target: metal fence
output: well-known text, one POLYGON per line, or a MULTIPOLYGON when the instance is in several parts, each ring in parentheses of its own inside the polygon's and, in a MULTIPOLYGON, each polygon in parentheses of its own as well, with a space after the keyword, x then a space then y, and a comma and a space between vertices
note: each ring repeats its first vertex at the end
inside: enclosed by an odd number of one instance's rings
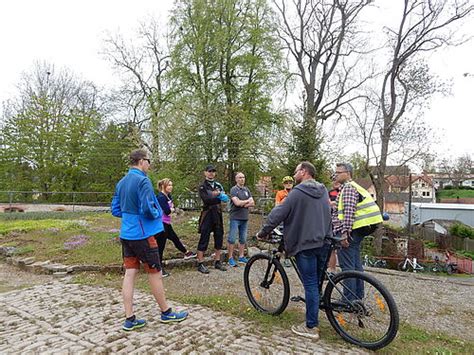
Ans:
MULTIPOLYGON (((65 211, 74 212, 95 211, 100 212, 110 210, 110 204, 113 196, 113 192, 48 192, 26 191, 0 191, 0 212, 34 212, 65 211)), ((175 205, 184 210, 198 210, 202 207, 202 202, 197 192, 186 192, 174 196, 175 205)), ((267 214, 274 205, 274 198, 265 196, 254 196, 256 206, 252 210, 253 213, 267 214)))

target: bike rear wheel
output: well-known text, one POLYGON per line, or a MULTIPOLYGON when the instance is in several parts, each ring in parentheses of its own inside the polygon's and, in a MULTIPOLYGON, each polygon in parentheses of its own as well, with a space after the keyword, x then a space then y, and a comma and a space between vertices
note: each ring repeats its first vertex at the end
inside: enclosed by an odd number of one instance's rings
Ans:
POLYGON ((398 331, 399 323, 399 316, 397 307, 393 298, 386 288, 376 279, 366 273, 354 271, 347 271, 336 275, 327 285, 323 298, 325 312, 331 325, 343 339, 353 344, 372 350, 380 349, 388 345, 395 337, 398 331), (362 297, 357 297, 353 287, 356 282, 362 290, 362 297))
POLYGON ((245 267, 244 272, 244 284, 248 299, 253 306, 260 312, 273 315, 277 315, 283 312, 288 305, 290 293, 289 281, 286 273, 283 267, 278 260, 264 254, 258 254, 251 257, 245 267))

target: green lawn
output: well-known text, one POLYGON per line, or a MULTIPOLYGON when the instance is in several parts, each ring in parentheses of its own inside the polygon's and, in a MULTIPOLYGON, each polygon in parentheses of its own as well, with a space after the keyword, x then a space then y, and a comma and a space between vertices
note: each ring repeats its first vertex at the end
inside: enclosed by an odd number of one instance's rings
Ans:
POLYGON ((445 190, 439 190, 436 195, 438 196, 436 197, 440 199, 443 198, 458 198, 456 197, 463 198, 474 198, 474 190, 465 190, 455 189, 449 190, 443 189, 445 190))
MULTIPOLYGON (((39 261, 49 260, 53 262, 62 263, 66 265, 81 264, 95 264, 100 265, 121 264, 121 247, 119 238, 120 219, 114 217, 107 213, 100 213, 70 216, 70 219, 58 219, 56 214, 50 215, 46 213, 34 216, 26 214, 20 214, 28 219, 20 219, 21 215, 14 218, 2 220, 0 224, 0 246, 12 246, 17 248, 17 254, 27 257, 33 257, 39 261)), ((174 218, 173 225, 176 232, 184 244, 190 249, 195 251, 199 237, 197 229, 198 212, 186 212, 174 218)), ((169 241, 163 258, 168 259, 179 258, 183 255, 169 241)), ((262 217, 258 215, 252 215, 248 234, 254 236, 261 224, 262 217)), ((224 219, 224 224, 228 226, 227 213, 224 219)))

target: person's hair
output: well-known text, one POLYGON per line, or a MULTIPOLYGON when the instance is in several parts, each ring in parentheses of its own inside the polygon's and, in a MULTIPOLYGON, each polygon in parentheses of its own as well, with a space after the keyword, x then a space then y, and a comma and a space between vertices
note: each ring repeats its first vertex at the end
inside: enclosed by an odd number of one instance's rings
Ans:
POLYGON ((351 164, 349 163, 338 163, 337 162, 336 167, 341 167, 350 174, 351 178, 353 174, 353 168, 351 164))
POLYGON ((313 178, 314 178, 316 174, 316 170, 315 166, 311 163, 307 161, 304 161, 299 164, 301 169, 303 169, 313 178))
POLYGON ((129 156, 129 163, 131 166, 135 166, 138 165, 139 161, 142 159, 146 158, 148 154, 147 153, 145 150, 141 149, 136 149, 131 152, 129 156))
POLYGON ((165 178, 158 181, 157 186, 158 190, 162 192, 165 191, 166 187, 172 182, 171 179, 167 178, 165 178))
POLYGON ((245 174, 242 172, 239 171, 235 173, 234 178, 234 180, 237 176, 237 175, 241 174, 244 175, 245 178, 245 174))

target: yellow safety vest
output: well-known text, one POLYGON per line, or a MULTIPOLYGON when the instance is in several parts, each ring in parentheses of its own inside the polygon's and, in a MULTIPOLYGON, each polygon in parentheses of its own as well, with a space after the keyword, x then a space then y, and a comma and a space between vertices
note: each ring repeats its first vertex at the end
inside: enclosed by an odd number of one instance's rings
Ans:
MULTIPOLYGON (((377 224, 383 221, 381 213, 379 208, 372 197, 369 192, 359 185, 353 181, 347 182, 352 185, 363 198, 362 201, 357 203, 355 213, 355 219, 351 229, 357 229, 366 226, 377 224)), ((344 208, 343 204, 342 191, 339 195, 338 208, 338 216, 339 220, 344 220, 344 208)))

